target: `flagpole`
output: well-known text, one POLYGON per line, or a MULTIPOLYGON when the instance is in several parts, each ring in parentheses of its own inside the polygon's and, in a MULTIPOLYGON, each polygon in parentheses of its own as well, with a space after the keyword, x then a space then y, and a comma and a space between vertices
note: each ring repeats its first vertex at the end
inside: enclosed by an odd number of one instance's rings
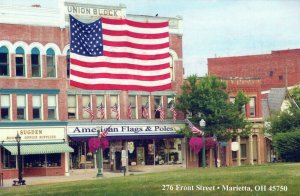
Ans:
MULTIPOLYGON (((102 148, 99 147, 97 151, 96 157, 98 161, 97 167, 98 167, 97 177, 103 177, 102 168, 102 148)), ((100 139, 100 129, 97 130, 98 135, 98 139, 100 139)))

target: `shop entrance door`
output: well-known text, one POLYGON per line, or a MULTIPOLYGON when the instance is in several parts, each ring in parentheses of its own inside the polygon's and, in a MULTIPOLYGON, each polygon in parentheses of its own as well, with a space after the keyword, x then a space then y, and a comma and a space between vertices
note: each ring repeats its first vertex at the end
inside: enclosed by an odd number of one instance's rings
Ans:
POLYGON ((115 151, 115 156, 116 166, 116 170, 122 170, 121 159, 121 152, 117 151, 116 153, 115 151))
POLYGON ((144 147, 137 147, 137 165, 144 165, 145 163, 145 154, 144 147))

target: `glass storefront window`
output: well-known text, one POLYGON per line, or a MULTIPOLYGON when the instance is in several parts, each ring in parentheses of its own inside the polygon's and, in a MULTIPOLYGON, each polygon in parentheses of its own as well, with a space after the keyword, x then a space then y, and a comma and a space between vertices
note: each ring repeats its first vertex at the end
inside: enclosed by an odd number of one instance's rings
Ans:
POLYGON ((43 154, 25 155, 24 158, 24 167, 30 168, 33 167, 56 167, 61 166, 61 154, 56 153, 54 154, 43 154))
POLYGON ((16 157, 15 155, 11 155, 11 153, 7 150, 3 148, 2 147, 1 162, 2 160, 3 169, 12 169, 16 168, 16 157))

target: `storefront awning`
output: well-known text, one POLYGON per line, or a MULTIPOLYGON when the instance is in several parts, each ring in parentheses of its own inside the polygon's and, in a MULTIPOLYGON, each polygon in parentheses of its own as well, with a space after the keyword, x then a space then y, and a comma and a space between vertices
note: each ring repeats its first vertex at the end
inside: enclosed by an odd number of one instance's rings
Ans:
MULTIPOLYGON (((59 143, 61 144, 21 144, 20 147, 20 153, 21 155, 38 154, 46 154, 57 153, 74 152, 74 151, 68 144, 64 143, 59 143)), ((3 145, 4 148, 11 152, 12 155, 16 155, 18 154, 18 150, 17 145, 3 145)))

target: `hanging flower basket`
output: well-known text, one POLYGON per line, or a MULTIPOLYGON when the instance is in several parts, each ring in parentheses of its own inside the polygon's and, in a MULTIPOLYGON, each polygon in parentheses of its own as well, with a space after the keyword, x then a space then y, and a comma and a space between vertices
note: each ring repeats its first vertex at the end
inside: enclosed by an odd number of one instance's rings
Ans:
POLYGON ((105 137, 101 137, 99 141, 100 143, 99 147, 103 150, 109 147, 109 142, 107 138, 105 137))
POLYGON ((194 152, 196 154, 198 154, 202 148, 203 146, 203 142, 201 137, 192 137, 189 142, 189 144, 191 148, 194 152))
POLYGON ((90 138, 88 142, 89 150, 90 152, 95 153, 95 152, 100 146, 100 142, 98 138, 90 138))
POLYGON ((206 137, 205 144, 206 149, 213 149, 214 148, 217 141, 214 141, 213 137, 208 137, 207 139, 206 137))

